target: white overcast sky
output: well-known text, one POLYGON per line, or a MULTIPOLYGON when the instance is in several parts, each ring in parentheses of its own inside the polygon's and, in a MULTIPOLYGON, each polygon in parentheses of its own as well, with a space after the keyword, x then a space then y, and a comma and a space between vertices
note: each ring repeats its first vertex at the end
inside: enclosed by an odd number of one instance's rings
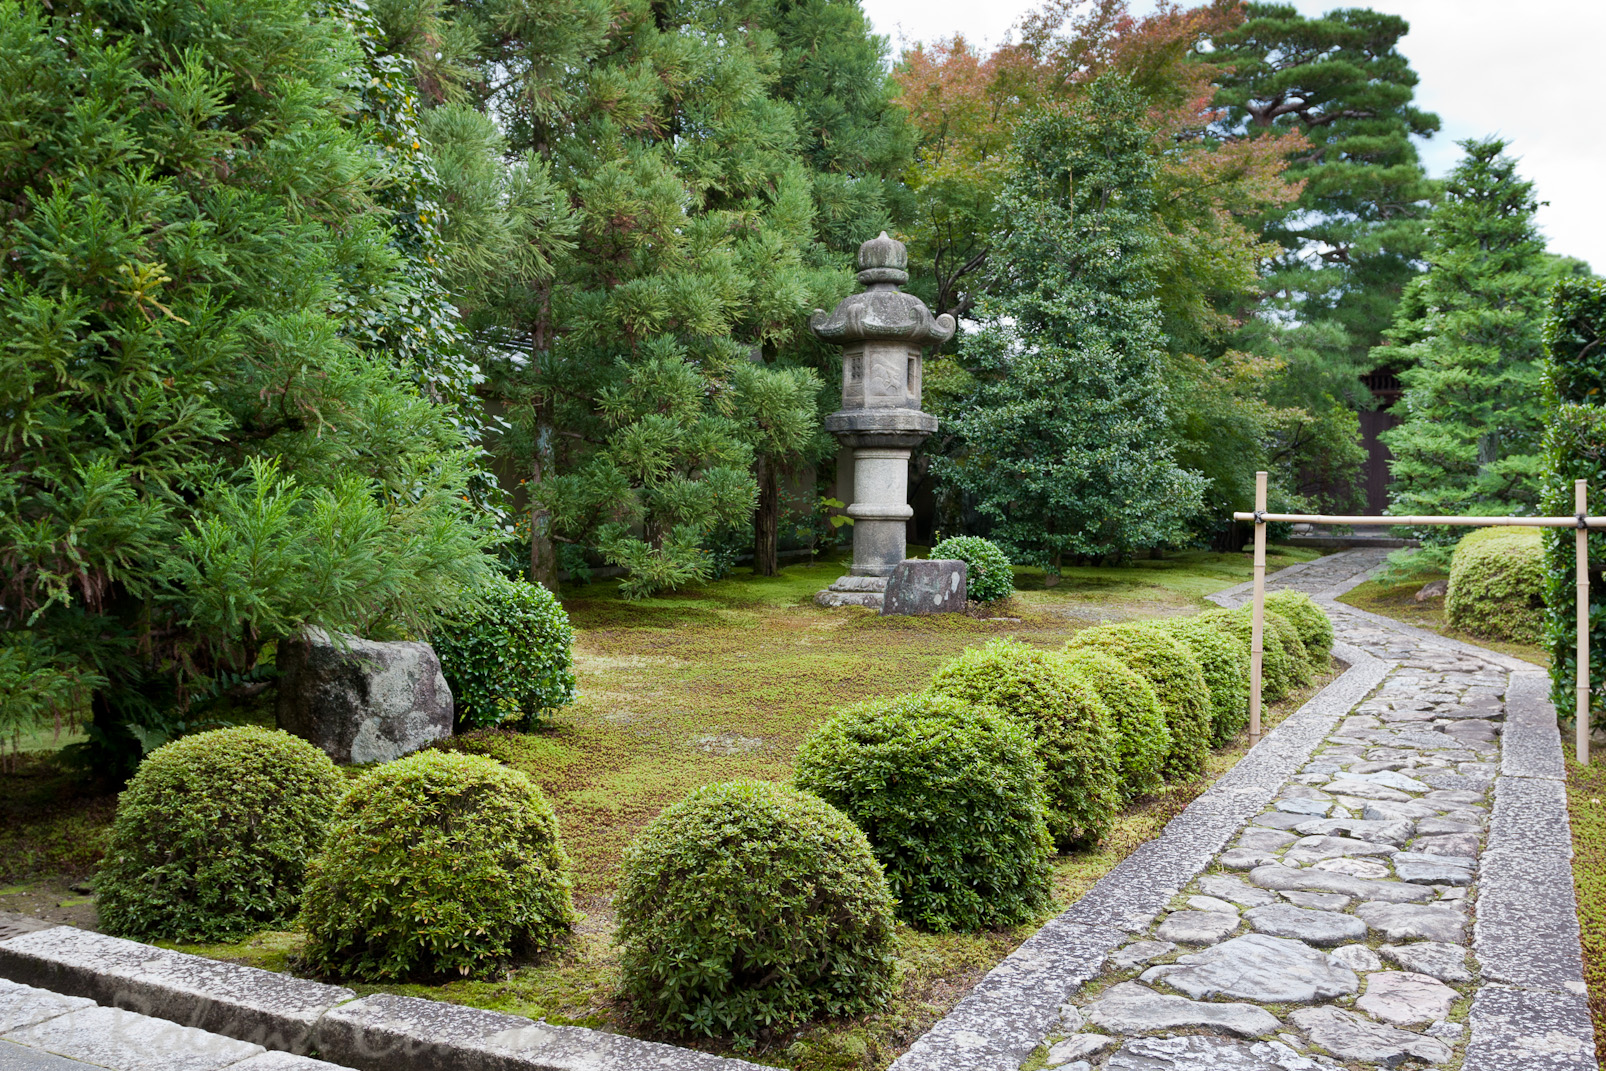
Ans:
MULTIPOLYGON (((1417 101, 1442 119, 1441 132, 1418 146, 1430 174, 1441 178, 1458 158, 1457 140, 1494 134, 1507 138, 1525 176, 1536 183, 1539 200, 1549 202, 1538 217, 1552 251, 1586 259, 1597 272, 1606 274, 1606 123, 1601 118, 1606 89, 1606 0, 1342 0, 1336 3, 1293 0, 1299 11, 1312 16, 1337 7, 1364 6, 1405 17, 1412 27, 1400 46, 1418 75, 1417 101)), ((999 43, 1022 14, 1040 5, 1031 0, 861 0, 871 22, 897 46, 963 33, 972 42, 999 43)), ((1153 9, 1150 1, 1132 0, 1135 12, 1153 9)))

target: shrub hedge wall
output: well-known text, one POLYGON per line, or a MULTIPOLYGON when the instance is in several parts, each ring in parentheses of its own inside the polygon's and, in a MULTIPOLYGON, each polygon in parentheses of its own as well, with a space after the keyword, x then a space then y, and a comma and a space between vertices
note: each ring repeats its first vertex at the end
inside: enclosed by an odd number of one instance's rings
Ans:
MULTIPOLYGON (((1540 514, 1550 516, 1571 516, 1575 511, 1573 481, 1589 480, 1591 514, 1606 513, 1606 281, 1568 278, 1555 284, 1545 329, 1546 356, 1543 367, 1547 426, 1542 450, 1540 514)), ((1559 716, 1570 724, 1576 703, 1576 607, 1574 530, 1548 528, 1542 537, 1545 549, 1543 638, 1551 653, 1552 697, 1559 716)), ((1606 729, 1600 698, 1606 685, 1606 592, 1596 564, 1606 560, 1606 531, 1595 529, 1589 534, 1590 580, 1589 640, 1592 695, 1596 696, 1591 714, 1592 728, 1606 729)))
POLYGON ((892 895, 864 833, 839 811, 812 795, 765 782, 742 781, 705 786, 658 815, 626 850, 616 903, 623 987, 646 1017, 669 1033, 752 1036, 767 1028, 784 1028, 818 1016, 854 1017, 880 1009, 893 992, 896 942, 892 895))
POLYGON ((1487 638, 1537 644, 1543 641, 1544 624, 1544 549, 1539 528, 1499 527, 1473 531, 1459 541, 1452 556, 1445 606, 1447 621, 1453 627, 1487 638))
POLYGON ((993 929, 1025 922, 1049 904, 1051 840, 1044 818, 1047 803, 1041 766, 1029 737, 1015 720, 990 708, 925 693, 868 703, 843 711, 821 726, 802 746, 797 760, 796 784, 843 811, 866 834, 897 901, 897 915, 917 927, 939 932, 993 929))
POLYGON ((1066 651, 1091 648, 1112 655, 1151 682, 1159 700, 1171 738, 1171 747, 1163 766, 1166 778, 1187 778, 1202 771, 1209 750, 1210 728, 1210 696, 1199 661, 1186 648, 1171 638, 1164 626, 1152 622, 1129 622, 1086 629, 1068 642, 1066 651))
POLYGON ((1055 655, 1014 640, 1000 639, 967 651, 937 671, 930 686, 933 693, 997 709, 1016 719, 1029 734, 1043 767, 1047 807, 1045 818, 1056 846, 1063 850, 1098 842, 1106 833, 1121 798, 1116 784, 1118 755, 1110 745, 1116 738, 1112 715, 1095 690, 1055 655))

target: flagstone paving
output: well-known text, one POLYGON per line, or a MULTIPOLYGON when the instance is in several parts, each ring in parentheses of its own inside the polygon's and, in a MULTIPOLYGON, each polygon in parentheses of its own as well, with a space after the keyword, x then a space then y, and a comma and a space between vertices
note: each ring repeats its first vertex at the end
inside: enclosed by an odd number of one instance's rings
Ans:
MULTIPOLYGON (((1268 586, 1304 590, 1322 600, 1350 657, 1387 663, 1380 685, 1349 709, 1265 806, 1147 927, 1134 927, 1105 960, 1103 973, 1077 989, 1033 1060, 1057 1071, 1326 1071, 1401 1067, 1594 1068, 1577 958, 1564 807, 1558 810, 1560 763, 1544 679, 1536 668, 1330 601, 1380 563, 1382 551, 1352 551, 1277 573, 1268 586), (1503 757, 1502 736, 1521 717, 1524 743, 1503 757), (1491 819, 1502 835, 1491 845, 1491 819)), ((1218 601, 1242 602, 1241 589, 1218 601)))

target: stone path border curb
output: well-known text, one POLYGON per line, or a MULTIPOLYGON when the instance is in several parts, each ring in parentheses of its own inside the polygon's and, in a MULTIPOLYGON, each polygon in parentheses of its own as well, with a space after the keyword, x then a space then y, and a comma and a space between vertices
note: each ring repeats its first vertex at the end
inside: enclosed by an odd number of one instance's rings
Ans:
POLYGON ((151 1017, 281 1053, 306 1054, 362 1071, 628 1071, 763 1071, 748 1062, 580 1027, 553 1026, 526 1018, 418 998, 376 995, 360 999, 349 989, 155 947, 66 926, 52 926, 0 940, 0 978, 108 1006, 97 1011, 151 1017))
POLYGON ((891 1065, 890 1071, 1015 1071, 1059 1019, 1061 1005, 1082 985, 1103 972, 1106 956, 1130 934, 1146 928, 1172 898, 1210 863, 1242 825, 1259 813, 1343 716, 1383 680, 1388 664, 1359 649, 1338 644, 1333 652, 1351 668, 1264 737, 1261 743, 1167 825, 1161 836, 1140 846, 1062 914, 1053 919, 984 977, 966 998, 891 1065))

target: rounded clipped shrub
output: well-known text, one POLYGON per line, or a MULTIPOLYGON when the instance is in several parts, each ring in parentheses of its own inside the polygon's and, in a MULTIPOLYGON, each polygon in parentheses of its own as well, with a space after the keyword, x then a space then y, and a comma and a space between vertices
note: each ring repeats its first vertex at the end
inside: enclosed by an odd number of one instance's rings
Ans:
POLYGON ((1288 656, 1290 688, 1302 688, 1311 685, 1314 680, 1315 668, 1296 627, 1291 620, 1279 612, 1267 607, 1264 612, 1264 633, 1267 638, 1274 635, 1288 656))
MULTIPOLYGON (((1281 635, 1268 625, 1263 634, 1262 701, 1273 702, 1282 698, 1292 689, 1295 670, 1281 635)), ((1196 619, 1214 626, 1238 645, 1246 665, 1250 664, 1252 645, 1252 622, 1249 608, 1239 608, 1234 610, 1210 610, 1196 615, 1196 619)))
POLYGON ((304 959, 314 971, 373 982, 453 975, 485 976, 499 971, 514 958, 552 947, 576 921, 556 818, 541 790, 524 774, 483 757, 428 750, 376 767, 353 783, 339 804, 325 846, 309 865, 302 921, 307 937, 304 959))
POLYGON ((1091 648, 1111 655, 1148 680, 1156 692, 1172 742, 1163 765, 1163 775, 1168 778, 1188 778, 1202 771, 1209 751, 1210 729, 1210 697, 1200 664, 1188 649, 1172 638, 1163 626, 1152 622, 1131 622, 1088 628, 1070 639, 1066 651, 1091 648))
POLYGON ((1210 741, 1213 747, 1226 743, 1248 722, 1248 709, 1250 660, 1235 638, 1225 634, 1210 621, 1191 616, 1167 619, 1160 623, 1170 635, 1189 650, 1199 662, 1210 697, 1210 741))
POLYGON ((106 932, 127 938, 202 941, 229 940, 261 929, 286 926, 298 911, 307 864, 323 840, 344 783, 341 774, 323 750, 285 732, 250 726, 221 729, 187 736, 161 746, 146 757, 120 797, 106 855, 95 881, 100 924, 106 932))
POLYGON ((929 557, 933 560, 964 560, 967 564, 967 598, 972 601, 989 602, 1007 597, 1014 592, 1013 575, 1009 558, 998 545, 982 537, 962 536, 944 539, 930 550, 929 557))
POLYGON ((1543 639, 1544 552, 1538 528, 1513 527, 1477 529, 1461 539, 1452 556, 1445 605, 1449 625, 1481 637, 1527 643, 1540 643, 1543 639))
POLYGON ((864 834, 841 812, 810 794, 764 782, 743 781, 706 786, 660 814, 625 852, 617 905, 623 986, 647 1018, 671 1033, 752 1036, 765 1027, 786 1027, 819 1016, 858 1016, 880 1009, 893 993, 895 930, 892 895, 864 834))
POLYGON ((1014 640, 998 639, 979 649, 970 649, 937 671, 930 686, 933 693, 993 707, 1018 720, 1031 738, 1043 767, 1047 806, 1045 818, 1054 843, 1063 850, 1095 843, 1105 836, 1119 803, 1117 738, 1111 714, 1094 689, 1057 656, 1014 640))
POLYGON ((566 612, 553 594, 540 585, 497 577, 483 593, 480 611, 460 625, 444 627, 431 639, 454 700, 455 719, 459 728, 482 728, 508 721, 532 721, 575 700, 576 688, 571 649, 573 632, 566 612))
POLYGON ((1152 685, 1143 677, 1109 654, 1090 648, 1067 651, 1060 656, 1067 668, 1084 680, 1100 698, 1110 713, 1116 736, 1117 784, 1124 801, 1158 790, 1162 783, 1161 771, 1170 747, 1170 735, 1161 706, 1152 685))
POLYGON ((1015 925, 1032 917, 1050 903, 1051 840, 1044 818, 1046 805, 1041 766, 1026 732, 1006 714, 951 698, 926 694, 868 703, 843 711, 821 726, 801 747, 795 783, 841 810, 863 830, 895 896, 899 918, 931 931, 971 931, 1015 925))
POLYGON ((1266 594, 1265 607, 1282 615, 1294 625, 1314 670, 1319 672, 1325 669, 1330 659, 1334 636, 1332 624, 1326 614, 1311 597, 1301 592, 1283 590, 1266 594))

